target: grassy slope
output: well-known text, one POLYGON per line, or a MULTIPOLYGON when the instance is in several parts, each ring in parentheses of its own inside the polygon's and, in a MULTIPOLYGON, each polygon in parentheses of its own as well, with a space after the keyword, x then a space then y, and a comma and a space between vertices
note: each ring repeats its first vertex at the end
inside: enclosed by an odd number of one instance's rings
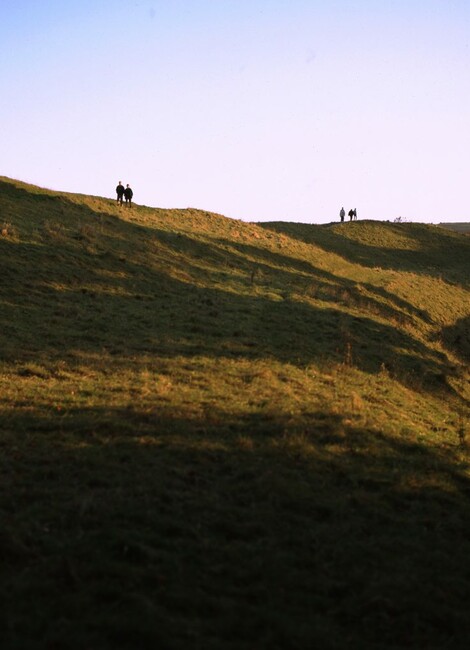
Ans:
POLYGON ((466 445, 469 405, 470 239, 449 231, 419 225, 361 222, 321 226, 285 223, 247 224, 197 210, 119 209, 111 200, 47 191, 4 178, 0 180, 0 522, 2 648, 258 648, 332 648, 465 647, 469 632, 470 576, 469 471, 466 445))
POLYGON ((465 234, 470 234, 470 224, 468 221, 467 223, 463 222, 458 222, 456 223, 440 223, 439 226, 445 228, 446 228, 465 234))

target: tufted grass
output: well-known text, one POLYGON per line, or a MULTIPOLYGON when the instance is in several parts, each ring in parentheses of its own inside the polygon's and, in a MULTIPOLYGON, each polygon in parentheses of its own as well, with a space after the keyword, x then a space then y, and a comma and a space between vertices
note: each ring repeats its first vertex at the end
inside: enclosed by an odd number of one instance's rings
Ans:
POLYGON ((249 224, 194 209, 118 208, 111 199, 55 192, 0 178, 0 458, 0 632, 3 648, 175 648, 464 648, 468 640, 470 595, 469 423, 470 240, 463 235, 425 225, 360 222, 322 226, 289 223, 249 224))

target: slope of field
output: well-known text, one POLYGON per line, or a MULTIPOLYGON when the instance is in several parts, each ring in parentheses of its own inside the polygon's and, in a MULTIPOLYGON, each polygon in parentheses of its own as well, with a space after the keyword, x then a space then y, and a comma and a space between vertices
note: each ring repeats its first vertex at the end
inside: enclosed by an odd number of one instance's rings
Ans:
POLYGON ((456 232, 467 234, 470 234, 470 222, 464 223, 466 222, 457 222, 455 223, 440 223, 439 225, 440 227, 450 229, 456 232))
POLYGON ((288 223, 250 224, 194 209, 119 208, 113 200, 54 192, 0 177, 0 626, 3 648, 214 648, 464 648, 470 632, 470 524, 468 447, 470 328, 470 240, 461 234, 429 226, 367 222, 316 226, 288 223))

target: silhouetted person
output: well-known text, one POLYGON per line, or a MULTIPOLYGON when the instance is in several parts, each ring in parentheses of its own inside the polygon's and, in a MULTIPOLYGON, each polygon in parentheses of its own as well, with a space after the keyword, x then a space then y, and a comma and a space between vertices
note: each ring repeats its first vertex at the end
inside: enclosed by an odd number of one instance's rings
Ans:
POLYGON ((125 189, 124 192, 125 201, 127 206, 130 207, 131 207, 131 201, 133 196, 133 192, 129 185, 130 184, 127 184, 125 189))
POLYGON ((340 221, 343 222, 344 222, 345 215, 345 211, 343 206, 340 211, 340 221))
POLYGON ((353 211, 353 219, 356 220, 357 220, 357 214, 356 207, 353 211))
POLYGON ((123 201, 123 197, 125 192, 124 186, 123 186, 121 181, 119 181, 119 183, 116 188, 117 199, 117 203, 121 205, 123 201))
POLYGON ((349 210, 348 214, 350 221, 352 221, 354 214, 354 212, 351 208, 350 211, 349 210))

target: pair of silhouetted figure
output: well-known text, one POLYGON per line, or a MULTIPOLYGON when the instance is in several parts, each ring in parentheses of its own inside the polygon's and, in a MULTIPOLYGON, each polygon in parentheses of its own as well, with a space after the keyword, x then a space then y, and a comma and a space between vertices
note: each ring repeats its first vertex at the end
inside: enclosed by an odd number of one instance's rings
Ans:
POLYGON ((127 207, 131 207, 132 198, 133 196, 133 192, 128 183, 125 189, 120 180, 116 188, 117 200, 118 205, 122 205, 124 197, 127 207))
MULTIPOLYGON (((357 218, 357 213, 356 209, 349 209, 351 210, 347 213, 350 219, 350 221, 358 219, 357 218)), ((344 222, 345 215, 345 211, 343 206, 340 211, 340 222, 344 222)))

